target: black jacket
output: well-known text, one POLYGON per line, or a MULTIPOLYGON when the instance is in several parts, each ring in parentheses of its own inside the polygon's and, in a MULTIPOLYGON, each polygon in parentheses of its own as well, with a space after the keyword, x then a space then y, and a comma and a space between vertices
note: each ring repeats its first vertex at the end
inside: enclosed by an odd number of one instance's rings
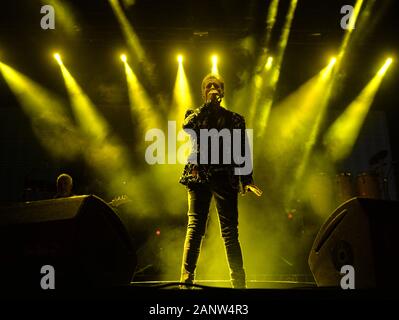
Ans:
MULTIPOLYGON (((233 155, 233 129, 240 129, 240 137, 241 153, 244 157, 245 144, 247 137, 244 117, 238 114, 219 106, 214 106, 205 104, 194 110, 187 110, 182 128, 190 134, 194 147, 179 182, 187 186, 200 183, 209 183, 210 179, 216 174, 223 173, 227 179, 231 182, 232 187, 237 189, 253 182, 252 173, 243 175, 237 174, 233 170, 244 166, 244 164, 236 164, 232 155, 230 164, 224 162, 222 156, 223 150, 230 149, 230 154, 233 155), (219 138, 219 162, 215 164, 211 163, 210 152, 211 143, 208 143, 208 150, 201 149, 200 132, 201 129, 216 129, 217 134, 226 128, 230 134, 231 140, 230 145, 225 143, 223 139, 219 138), (207 164, 203 161, 207 157, 207 164)), ((253 161, 249 157, 246 161, 253 161)))

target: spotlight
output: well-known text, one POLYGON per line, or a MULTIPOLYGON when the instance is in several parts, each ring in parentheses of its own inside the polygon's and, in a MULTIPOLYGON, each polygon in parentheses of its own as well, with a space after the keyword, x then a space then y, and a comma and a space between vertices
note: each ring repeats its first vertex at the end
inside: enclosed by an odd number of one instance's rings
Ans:
POLYGON ((215 65, 216 65, 218 61, 218 56, 216 55, 212 55, 211 59, 214 66, 215 65))
POLYGON ((59 53, 54 53, 53 57, 57 60, 58 63, 62 63, 61 57, 59 53))
POLYGON ((215 74, 219 74, 218 67, 218 56, 216 55, 212 55, 211 59, 212 61, 212 73, 215 74))
POLYGON ((272 56, 268 57, 268 58, 265 66, 266 70, 270 70, 272 66, 273 61, 273 57, 272 56))
POLYGON ((321 73, 322 79, 326 80, 327 79, 331 76, 331 73, 335 64, 337 61, 336 57, 331 57, 329 62, 326 68, 323 69, 321 73))
POLYGON ((121 54, 120 56, 120 60, 121 58, 122 62, 126 63, 124 62, 127 62, 127 56, 125 54, 121 54))
POLYGON ((382 76, 383 75, 384 75, 391 64, 392 64, 393 60, 390 56, 389 58, 387 58, 384 64, 380 69, 378 73, 378 74, 382 76))
POLYGON ((181 63, 183 62, 183 56, 182 55, 178 55, 177 58, 178 62, 181 63))

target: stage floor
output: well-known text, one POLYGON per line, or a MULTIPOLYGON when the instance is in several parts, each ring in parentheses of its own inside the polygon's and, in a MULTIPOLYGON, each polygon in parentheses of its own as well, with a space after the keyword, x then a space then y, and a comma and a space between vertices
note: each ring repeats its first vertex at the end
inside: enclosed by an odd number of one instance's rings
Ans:
MULTIPOLYGON (((316 282, 310 281, 305 281, 283 280, 247 280, 247 289, 282 289, 305 288, 317 288, 316 282)), ((133 287, 151 287, 168 288, 172 288, 178 286, 179 280, 173 281, 134 281, 129 284, 133 287)), ((200 280, 195 281, 195 287, 199 289, 218 288, 231 288, 231 284, 229 280, 202 280, 198 279, 200 280)))

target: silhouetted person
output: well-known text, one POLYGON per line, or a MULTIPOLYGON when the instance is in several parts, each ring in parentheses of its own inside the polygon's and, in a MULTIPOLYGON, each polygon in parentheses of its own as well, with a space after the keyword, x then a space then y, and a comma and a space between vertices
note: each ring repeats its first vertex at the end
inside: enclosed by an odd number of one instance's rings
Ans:
POLYGON ((73 184, 73 180, 71 176, 67 174, 63 173, 58 176, 56 182, 57 192, 54 198, 58 198, 69 197, 74 195, 72 192, 73 184))
POLYGON ((253 182, 252 173, 252 161, 249 156, 249 150, 244 117, 228 110, 220 105, 222 99, 224 95, 224 82, 219 75, 209 74, 202 80, 202 95, 205 103, 197 109, 187 111, 183 125, 183 129, 189 134, 196 147, 194 147, 179 182, 187 187, 189 205, 187 230, 184 247, 180 282, 187 284, 192 284, 203 237, 205 233, 211 200, 214 196, 219 217, 221 232, 225 245, 230 271, 230 279, 234 288, 246 288, 246 277, 243 265, 243 260, 241 248, 238 237, 238 193, 241 188, 242 194, 248 191, 260 196, 262 192, 253 182), (203 145, 206 139, 200 134, 206 131, 214 137, 217 142, 209 148, 209 144, 203 145), (235 161, 225 161, 225 157, 237 159, 237 151, 242 155, 245 149, 245 164, 235 161), (223 131, 228 136, 227 140, 219 138, 223 131), (238 134, 238 139, 234 139, 234 132, 238 134), (219 155, 217 162, 211 160, 219 155), (249 168, 245 166, 251 161, 249 168), (238 144, 240 150, 235 150, 238 144))

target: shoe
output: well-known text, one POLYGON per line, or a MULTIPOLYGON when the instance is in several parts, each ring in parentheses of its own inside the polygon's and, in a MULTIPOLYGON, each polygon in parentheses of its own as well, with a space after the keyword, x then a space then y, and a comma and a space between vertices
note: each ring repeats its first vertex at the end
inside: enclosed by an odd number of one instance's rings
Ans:
POLYGON ((238 289, 245 289, 247 288, 246 284, 246 281, 244 280, 231 280, 232 286, 233 288, 238 289))
POLYGON ((184 271, 181 276, 180 281, 181 284, 179 286, 180 289, 192 289, 195 287, 191 285, 194 283, 194 275, 195 274, 184 271))

